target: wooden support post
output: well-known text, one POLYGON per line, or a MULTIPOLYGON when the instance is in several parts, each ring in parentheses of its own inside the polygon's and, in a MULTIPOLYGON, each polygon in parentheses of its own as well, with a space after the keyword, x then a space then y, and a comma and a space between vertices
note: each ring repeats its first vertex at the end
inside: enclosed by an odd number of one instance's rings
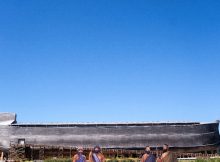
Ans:
POLYGON ((72 158, 72 148, 70 147, 69 157, 72 158))

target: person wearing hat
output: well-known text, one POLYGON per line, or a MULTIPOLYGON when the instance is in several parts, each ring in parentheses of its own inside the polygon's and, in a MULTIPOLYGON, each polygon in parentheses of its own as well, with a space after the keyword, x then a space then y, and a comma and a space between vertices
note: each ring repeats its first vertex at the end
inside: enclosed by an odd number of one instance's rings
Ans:
POLYGON ((73 157, 73 161, 71 162, 86 162, 86 157, 83 153, 84 149, 83 151, 83 147, 79 147, 78 149, 77 147, 77 155, 76 153, 73 157))
POLYGON ((95 146, 91 152, 89 154, 89 162, 104 162, 105 161, 105 157, 104 156, 101 152, 101 148, 99 146, 95 146))

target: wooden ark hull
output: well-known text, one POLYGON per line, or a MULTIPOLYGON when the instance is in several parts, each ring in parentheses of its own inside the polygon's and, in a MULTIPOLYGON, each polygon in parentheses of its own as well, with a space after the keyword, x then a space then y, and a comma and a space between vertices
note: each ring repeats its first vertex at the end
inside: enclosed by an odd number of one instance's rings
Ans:
MULTIPOLYGON (((96 145, 98 145, 105 149, 111 149, 138 150, 143 149, 147 144, 155 148, 161 146, 165 143, 176 149, 177 151, 190 150, 193 152, 203 151, 215 149, 219 146, 220 141, 219 130, 219 122, 207 123, 199 123, 195 122, 191 123, 80 123, 58 124, 20 124, 16 123, 16 116, 14 116, 14 121, 7 119, 7 121, 12 121, 11 124, 0 124, 0 145, 1 149, 7 150, 10 148, 10 144, 18 144, 22 139, 26 144, 38 146, 53 146, 67 148, 72 148, 80 146, 89 149, 96 145)), ((0 114, 0 121, 3 121, 3 117, 6 114, 0 114)), ((13 118, 12 114, 11 118, 13 118)))

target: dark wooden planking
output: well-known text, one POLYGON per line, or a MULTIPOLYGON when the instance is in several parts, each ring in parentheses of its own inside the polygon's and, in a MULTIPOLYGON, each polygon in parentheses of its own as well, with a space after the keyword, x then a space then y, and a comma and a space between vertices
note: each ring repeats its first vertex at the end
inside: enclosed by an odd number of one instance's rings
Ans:
POLYGON ((173 147, 192 147, 210 145, 215 145, 219 143, 220 139, 218 129, 218 123, 209 123, 211 124, 191 125, 184 125, 180 126, 171 125, 141 126, 122 126, 118 127, 114 126, 100 126, 92 127, 88 126, 80 127, 34 127, 6 126, 0 126, 0 145, 8 147, 11 140, 16 143, 19 139, 24 138, 28 144, 56 145, 63 146, 80 146, 91 147, 98 144, 99 145, 106 148, 139 148, 143 147, 147 145, 155 146, 160 145, 167 143, 173 147))

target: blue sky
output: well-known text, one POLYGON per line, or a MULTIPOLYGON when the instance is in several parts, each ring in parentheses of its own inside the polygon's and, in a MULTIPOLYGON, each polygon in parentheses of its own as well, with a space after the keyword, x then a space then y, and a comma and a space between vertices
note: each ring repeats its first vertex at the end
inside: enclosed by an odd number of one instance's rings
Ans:
POLYGON ((220 118, 220 1, 216 0, 207 1, 203 0, 138 0, 87 0, 81 1, 63 0, 12 0, 10 1, 0 1, 0 112, 17 112, 19 122, 64 122, 77 121, 81 122, 146 121, 213 121, 220 118))

